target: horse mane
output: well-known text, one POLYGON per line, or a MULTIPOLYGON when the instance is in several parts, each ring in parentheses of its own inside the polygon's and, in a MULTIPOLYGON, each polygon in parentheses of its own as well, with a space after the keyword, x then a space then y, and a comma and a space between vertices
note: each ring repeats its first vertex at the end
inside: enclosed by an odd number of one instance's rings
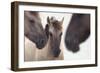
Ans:
POLYGON ((52 22, 53 27, 58 30, 61 30, 62 28, 61 23, 58 21, 56 20, 52 22))

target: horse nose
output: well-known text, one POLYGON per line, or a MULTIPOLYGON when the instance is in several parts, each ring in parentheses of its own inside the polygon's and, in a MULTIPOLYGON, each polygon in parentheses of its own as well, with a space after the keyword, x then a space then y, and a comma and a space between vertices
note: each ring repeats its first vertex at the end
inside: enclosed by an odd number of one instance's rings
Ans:
POLYGON ((61 50, 57 48, 56 50, 54 50, 54 57, 58 57, 61 51, 61 50), (58 50, 57 49, 58 49, 58 50))
POLYGON ((45 44, 45 39, 43 38, 39 39, 38 39, 37 43, 38 41, 37 46, 40 50, 41 49, 45 46, 46 42, 45 44))
POLYGON ((80 48, 79 47, 78 40, 77 39, 73 39, 73 37, 69 37, 65 38, 65 43, 66 47, 68 50, 74 52, 72 53, 78 52, 80 48))
POLYGON ((39 41, 40 45, 43 44, 44 46, 44 42, 45 40, 44 39, 40 39, 39 41))

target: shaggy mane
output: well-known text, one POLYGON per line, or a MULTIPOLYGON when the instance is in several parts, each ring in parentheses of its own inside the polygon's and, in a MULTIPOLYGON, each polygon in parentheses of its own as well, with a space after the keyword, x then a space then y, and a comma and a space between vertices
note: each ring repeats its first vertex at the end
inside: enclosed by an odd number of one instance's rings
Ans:
POLYGON ((55 29, 61 30, 62 28, 61 23, 60 22, 56 20, 57 21, 52 22, 53 25, 55 29))

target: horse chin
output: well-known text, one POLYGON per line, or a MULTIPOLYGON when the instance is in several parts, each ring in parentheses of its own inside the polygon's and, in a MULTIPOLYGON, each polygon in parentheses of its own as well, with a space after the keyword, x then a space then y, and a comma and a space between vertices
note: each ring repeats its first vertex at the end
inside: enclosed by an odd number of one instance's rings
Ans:
POLYGON ((47 43, 47 39, 46 38, 42 40, 40 40, 37 42, 36 43, 36 47, 39 49, 41 49, 45 47, 47 43))
POLYGON ((36 46, 38 49, 41 49, 45 47, 46 45, 46 43, 37 43, 36 46))
POLYGON ((78 52, 80 50, 79 45, 71 44, 70 45, 66 45, 66 46, 68 50, 73 52, 74 53, 78 52))
POLYGON ((54 57, 59 57, 59 55, 54 55, 54 57))
POLYGON ((37 48, 40 49, 44 48, 44 45, 39 44, 41 45, 36 45, 37 48))
POLYGON ((56 50, 58 51, 54 51, 54 57, 59 57, 61 50, 56 50))
POLYGON ((73 52, 74 53, 78 52, 80 49, 78 39, 72 37, 68 37, 65 39, 65 43, 66 47, 68 50, 73 52))
POLYGON ((80 50, 79 46, 76 46, 74 47, 70 50, 74 53, 78 52, 80 50))

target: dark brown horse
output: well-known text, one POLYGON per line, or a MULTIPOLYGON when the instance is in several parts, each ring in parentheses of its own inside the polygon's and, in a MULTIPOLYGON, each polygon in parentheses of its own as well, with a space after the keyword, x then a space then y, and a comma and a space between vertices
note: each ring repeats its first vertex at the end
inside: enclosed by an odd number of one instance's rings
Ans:
POLYGON ((79 51, 80 47, 78 46, 83 42, 89 37, 90 33, 90 15, 88 14, 73 14, 72 18, 69 24, 68 28, 66 32, 65 38, 65 42, 67 49, 73 52, 75 52, 79 51))
POLYGON ((39 13, 37 12, 29 11, 25 11, 24 14, 24 26, 25 24, 24 28, 25 30, 24 31, 24 35, 30 40, 34 43, 36 44, 37 48, 41 49, 42 48, 46 45, 47 39, 45 32, 42 26, 40 16, 39 18, 39 13))

